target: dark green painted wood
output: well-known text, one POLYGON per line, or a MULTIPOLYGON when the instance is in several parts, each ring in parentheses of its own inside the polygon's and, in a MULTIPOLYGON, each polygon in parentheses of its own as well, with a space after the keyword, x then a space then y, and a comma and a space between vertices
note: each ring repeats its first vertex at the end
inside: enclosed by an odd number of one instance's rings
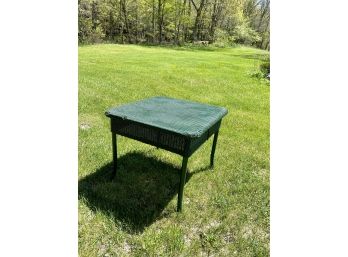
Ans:
POLYGON ((214 158, 215 150, 217 142, 218 136, 219 131, 217 131, 214 135, 213 143, 211 152, 210 161, 210 166, 213 167, 214 165, 214 158))
POLYGON ((116 177, 117 169, 117 138, 116 133, 112 132, 112 141, 113 157, 113 168, 112 179, 116 177))
POLYGON ((177 210, 179 212, 183 211, 182 210, 182 206, 183 194, 184 186, 186 182, 186 178, 187 168, 188 157, 183 157, 182 165, 181 170, 180 182, 178 195, 177 210))

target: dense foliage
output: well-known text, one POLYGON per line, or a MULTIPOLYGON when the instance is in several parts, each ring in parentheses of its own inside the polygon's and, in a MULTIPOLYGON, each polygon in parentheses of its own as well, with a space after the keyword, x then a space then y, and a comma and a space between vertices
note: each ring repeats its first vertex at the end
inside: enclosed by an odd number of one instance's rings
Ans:
POLYGON ((229 45, 234 43, 252 45, 269 50, 269 38, 270 0, 265 0, 78 0, 79 43, 97 43, 104 42, 127 43, 165 44, 167 43, 180 45, 187 42, 204 43, 200 41, 208 41, 219 46, 229 45))

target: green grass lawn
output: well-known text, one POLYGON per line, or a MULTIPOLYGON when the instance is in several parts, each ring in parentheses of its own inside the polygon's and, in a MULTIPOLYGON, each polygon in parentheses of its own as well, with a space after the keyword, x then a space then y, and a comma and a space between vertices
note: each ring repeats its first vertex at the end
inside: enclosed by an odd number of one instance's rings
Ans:
POLYGON ((242 47, 225 49, 201 48, 150 47, 130 45, 96 45, 79 47, 79 236, 79 256, 88 256, 269 256, 269 211, 269 82, 253 75, 268 52, 256 49, 242 47), (103 113, 108 108, 152 96, 166 96, 191 100, 226 107, 229 111, 221 125, 215 156, 215 166, 212 170, 208 168, 212 141, 211 137, 188 161, 189 174, 184 192, 183 213, 176 213, 177 191, 182 157, 175 154, 120 136, 118 138, 119 169, 116 181, 109 181, 112 164, 111 134, 109 120, 103 113))

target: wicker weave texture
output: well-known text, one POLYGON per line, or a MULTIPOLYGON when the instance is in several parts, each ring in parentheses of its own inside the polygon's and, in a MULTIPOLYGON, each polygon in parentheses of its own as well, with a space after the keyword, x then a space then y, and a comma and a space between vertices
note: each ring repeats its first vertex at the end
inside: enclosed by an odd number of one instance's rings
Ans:
POLYGON ((116 133, 133 138, 138 139, 142 141, 144 140, 151 144, 164 147, 168 147, 174 149, 179 152, 183 152, 185 147, 185 137, 171 133, 169 133, 164 130, 157 129, 150 127, 145 127, 133 122, 125 122, 121 121, 119 126, 115 126, 116 128, 116 133))
POLYGON ((227 114, 227 109, 222 107, 215 106, 188 101, 165 97, 154 97, 132 103, 109 109, 105 114, 109 117, 115 117, 137 122, 174 132, 185 136, 194 137, 199 137, 224 116, 227 114))

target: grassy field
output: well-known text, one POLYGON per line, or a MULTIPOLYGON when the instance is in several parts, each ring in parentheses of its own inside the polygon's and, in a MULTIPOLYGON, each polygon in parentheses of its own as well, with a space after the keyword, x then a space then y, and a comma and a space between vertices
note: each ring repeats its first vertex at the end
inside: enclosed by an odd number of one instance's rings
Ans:
POLYGON ((226 49, 203 48, 199 49, 189 48, 151 47, 128 45, 96 45, 79 47, 79 241, 79 256, 240 256, 269 256, 269 211, 269 82, 254 75, 267 52, 251 48, 242 47, 226 49), (166 96, 191 100, 226 107, 229 111, 221 125, 215 157, 215 168, 208 169, 212 137, 188 160, 189 173, 184 192, 183 213, 176 213, 177 190, 182 157, 124 137, 118 137, 119 169, 116 181, 110 181, 112 155, 109 119, 103 114, 107 108, 152 96, 166 96))

